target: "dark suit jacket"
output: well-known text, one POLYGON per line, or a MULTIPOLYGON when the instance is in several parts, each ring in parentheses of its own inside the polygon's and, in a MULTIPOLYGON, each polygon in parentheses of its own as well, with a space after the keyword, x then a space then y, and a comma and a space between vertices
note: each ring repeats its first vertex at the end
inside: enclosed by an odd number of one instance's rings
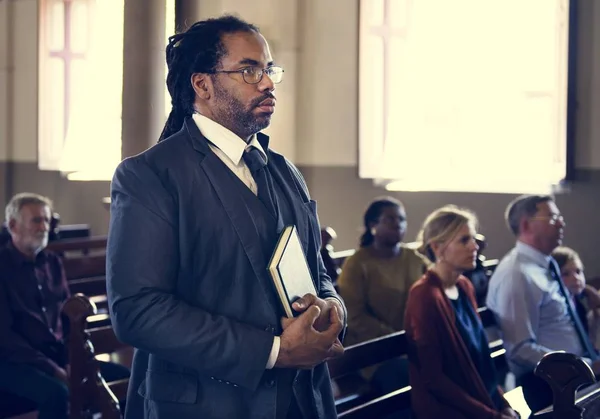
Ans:
MULTIPOLYGON (((232 177, 218 177, 224 165, 211 150, 192 119, 188 117, 181 131, 141 154, 125 160, 117 169, 112 184, 111 220, 107 253, 107 279, 111 316, 115 332, 119 339, 139 349, 135 357, 129 395, 137 393, 145 400, 131 400, 128 417, 143 417, 140 408, 144 406, 146 418, 275 418, 277 369, 265 370, 274 335, 281 334, 280 317, 281 309, 270 302, 268 284, 260 280, 265 259, 251 216, 242 199, 231 186, 232 177)), ((303 191, 304 181, 295 168, 280 155, 268 149, 269 169, 275 181, 280 183, 293 209, 300 238, 320 297, 338 297, 325 270, 319 253, 320 233, 315 204, 303 191)), ((292 389, 306 419, 336 417, 329 376, 325 363, 313 369, 298 372, 292 389)), ((259 141, 267 138, 259 133, 259 141)))
MULTIPOLYGON (((454 419, 491 419, 500 418, 500 412, 496 411, 493 403, 473 363, 455 322, 454 310, 442 287, 441 281, 431 269, 410 289, 405 316, 405 328, 409 345, 409 364, 412 407, 416 418, 421 419, 437 418, 454 419)), ((476 309, 474 288, 467 278, 460 276, 457 286, 465 292, 476 309)))

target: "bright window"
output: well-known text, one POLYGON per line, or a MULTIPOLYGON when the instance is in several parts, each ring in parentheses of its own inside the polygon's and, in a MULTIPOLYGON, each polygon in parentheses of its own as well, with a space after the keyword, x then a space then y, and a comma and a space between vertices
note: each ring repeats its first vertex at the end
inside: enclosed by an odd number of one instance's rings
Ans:
POLYGON ((69 175, 69 179, 109 180, 121 158, 121 127, 123 64, 123 28, 124 0, 40 0, 39 107, 38 159, 40 170, 58 170, 69 175))
POLYGON ((562 180, 566 175, 567 92, 569 0, 504 0, 500 1, 464 0, 360 0, 359 174, 393 190, 493 192, 522 192, 547 191, 562 180))

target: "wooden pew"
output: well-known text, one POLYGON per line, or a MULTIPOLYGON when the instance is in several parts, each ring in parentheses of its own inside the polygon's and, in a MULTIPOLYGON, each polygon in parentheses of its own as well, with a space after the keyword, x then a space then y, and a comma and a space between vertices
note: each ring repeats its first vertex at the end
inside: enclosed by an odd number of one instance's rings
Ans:
MULTIPOLYGON (((96 360, 117 362, 130 367, 134 349, 118 342, 106 315, 98 315, 95 305, 90 299, 82 295, 75 295, 65 304, 64 311, 69 319, 71 332, 68 341, 71 369, 71 403, 73 411, 72 419, 82 419, 87 412, 94 411, 102 412, 105 418, 118 417, 119 405, 118 400, 124 400, 126 395, 128 379, 108 383, 101 377, 96 360)), ((332 378, 340 389, 342 394, 335 403, 341 418, 370 418, 385 412, 391 413, 397 410, 410 409, 410 387, 406 387, 384 396, 376 398, 369 385, 357 372, 361 369, 407 354, 406 332, 403 331, 348 347, 342 357, 328 361, 328 367, 332 378)), ((498 371, 507 369, 501 340, 489 342, 492 355, 498 371)), ((494 322, 493 316, 486 308, 479 309, 484 325, 488 326, 494 322)))
MULTIPOLYGON (((105 249, 106 237, 83 240, 76 240, 55 244, 55 251, 71 256, 64 259, 71 289, 93 297, 75 296, 64 310, 69 317, 74 316, 77 332, 69 342, 69 347, 75 357, 72 364, 79 372, 73 376, 74 386, 83 384, 81 380, 86 380, 83 389, 76 391, 74 397, 78 397, 81 401, 75 403, 75 410, 83 412, 92 408, 110 415, 118 406, 117 400, 123 400, 126 394, 127 380, 114 383, 106 383, 96 372, 95 359, 110 360, 130 366, 133 349, 118 342, 112 330, 109 317, 98 313, 98 304, 106 304, 105 257, 104 253, 94 254, 94 249, 105 249), (81 377, 98 377, 98 379, 85 379, 81 377), (74 256, 68 252, 79 252, 74 256)), ((336 404, 339 412, 360 412, 364 408, 368 412, 377 412, 390 406, 403 406, 409 398, 409 389, 400 389, 393 393, 371 401, 372 395, 367 382, 356 372, 365 367, 405 354, 406 350, 403 331, 392 335, 347 348, 346 353, 342 358, 330 361, 328 365, 333 378, 340 389, 341 395, 336 404)), ((490 343, 498 371, 507 371, 501 339, 490 343)), ((337 267, 341 267, 346 258, 355 253, 352 249, 330 254, 337 267)), ((485 327, 494 324, 493 316, 486 309, 479 309, 485 327)))
POLYGON ((107 243, 107 236, 91 236, 88 237, 58 240, 48 244, 48 249, 58 254, 62 255, 68 252, 73 252, 84 255, 89 253, 94 250, 100 250, 105 252, 107 243))
POLYGON ((572 354, 556 351, 545 355, 538 364, 534 372, 538 376, 545 380, 553 390, 553 405, 533 415, 534 419, 596 419, 600 417, 600 383, 596 379, 590 367, 580 358, 572 354))
POLYGON ((48 245, 48 249, 61 256, 67 277, 69 288, 73 295, 79 293, 89 296, 101 312, 107 312, 106 283, 105 273, 106 267, 106 254, 107 236, 93 236, 81 238, 60 240, 53 242, 48 245))
MULTIPOLYGON (((341 418, 345 417, 360 418, 373 418, 378 417, 384 412, 390 414, 397 411, 410 408, 410 386, 395 391, 387 395, 375 398, 375 394, 367 382, 357 373, 362 369, 398 357, 407 355, 408 350, 405 332, 401 331, 395 333, 347 347, 343 356, 327 362, 330 374, 339 390, 339 395, 336 402, 336 407, 341 418)), ((498 339, 490 342, 490 352, 499 374, 508 371, 505 355, 506 352, 502 345, 502 341, 498 339)), ((479 308, 479 312, 484 328, 495 327, 495 320, 493 314, 485 308, 479 308)))
POLYGON ((93 413, 100 412, 103 419, 115 419, 121 417, 119 400, 125 400, 127 391, 128 379, 107 383, 101 375, 98 364, 97 359, 102 356, 102 360, 117 362, 130 367, 134 349, 122 343, 115 336, 110 323, 101 324, 97 321, 91 328, 89 321, 98 317, 102 317, 107 315, 98 315, 96 306, 90 299, 83 295, 79 294, 71 297, 64 305, 63 312, 69 319, 70 331, 67 342, 69 352, 70 376, 70 402, 71 408, 70 419, 81 419, 86 418, 93 413))

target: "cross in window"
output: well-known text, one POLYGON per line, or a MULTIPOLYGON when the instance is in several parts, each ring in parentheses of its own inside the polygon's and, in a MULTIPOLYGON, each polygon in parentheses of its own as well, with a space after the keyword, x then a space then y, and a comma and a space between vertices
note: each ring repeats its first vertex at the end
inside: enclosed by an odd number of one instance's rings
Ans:
POLYGON ((76 0, 62 0, 64 13, 63 17, 64 21, 64 26, 63 30, 64 38, 62 49, 50 51, 50 57, 62 59, 64 64, 64 103, 63 114, 64 122, 63 127, 64 131, 63 136, 63 140, 66 138, 68 126, 70 110, 71 86, 71 72, 73 60, 85 58, 85 53, 72 51, 71 47, 72 21, 72 3, 76 0))
MULTIPOLYGON (((369 31, 372 35, 380 37, 383 43, 383 86, 391 86, 391 72, 390 57, 392 53, 391 48, 391 41, 393 37, 405 38, 406 36, 412 2, 412 0, 379 0, 383 2, 383 15, 384 19, 383 24, 376 26, 370 26, 369 31)), ((389 116, 390 102, 390 89, 384 87, 383 94, 383 113, 382 117, 387 120, 389 116)), ((383 138, 387 139, 387 124, 383 124, 383 138)))

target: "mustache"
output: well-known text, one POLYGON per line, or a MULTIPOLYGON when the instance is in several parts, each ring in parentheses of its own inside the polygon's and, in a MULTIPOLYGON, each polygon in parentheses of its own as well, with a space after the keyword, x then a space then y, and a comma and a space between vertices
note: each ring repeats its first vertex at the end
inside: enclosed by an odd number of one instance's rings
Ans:
POLYGON ((265 94, 265 95, 258 98, 252 102, 252 107, 257 107, 264 101, 268 99, 276 100, 274 94, 269 92, 270 93, 265 94))

